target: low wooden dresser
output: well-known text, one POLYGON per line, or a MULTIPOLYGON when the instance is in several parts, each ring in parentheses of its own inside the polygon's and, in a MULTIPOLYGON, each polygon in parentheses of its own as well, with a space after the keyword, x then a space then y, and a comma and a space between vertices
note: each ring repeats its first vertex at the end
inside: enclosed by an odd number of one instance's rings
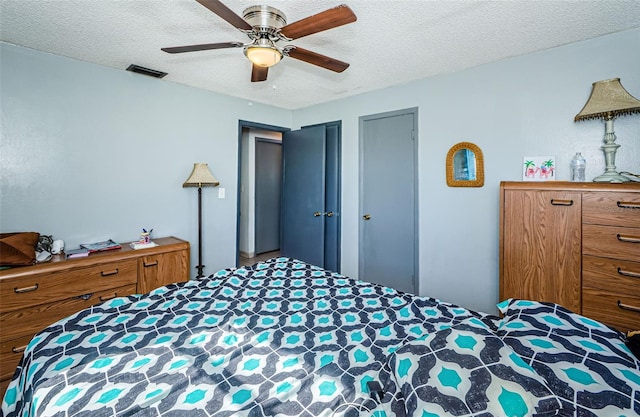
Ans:
POLYGON ((50 262, 0 271, 0 397, 4 393, 26 346, 34 335, 47 326, 82 309, 109 299, 139 293, 146 293, 158 287, 176 282, 189 281, 190 247, 189 242, 173 237, 152 239, 159 245, 152 248, 132 250, 127 243, 122 245, 122 249, 93 253, 86 257, 65 260, 65 255, 55 255, 50 262))
POLYGON ((557 303, 573 311, 602 322, 623 331, 640 329, 640 183, 617 184, 558 182, 502 182, 500 188, 501 193, 500 230, 500 299, 520 298, 557 303))

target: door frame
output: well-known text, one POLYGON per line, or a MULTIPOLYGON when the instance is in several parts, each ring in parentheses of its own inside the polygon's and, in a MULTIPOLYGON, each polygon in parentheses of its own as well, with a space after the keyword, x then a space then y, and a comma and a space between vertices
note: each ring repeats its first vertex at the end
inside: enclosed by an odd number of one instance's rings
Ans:
POLYGON ((243 128, 252 129, 256 129, 277 132, 285 132, 291 130, 291 128, 243 120, 238 120, 238 135, 237 139, 238 143, 237 164, 237 176, 236 193, 237 197, 236 202, 236 232, 235 255, 235 265, 239 267, 239 251, 241 224, 240 218, 241 200, 242 168, 242 154, 243 150, 242 143, 243 128))
POLYGON ((358 180, 359 184, 358 209, 358 276, 362 279, 367 279, 362 274, 364 267, 364 249, 362 244, 364 232, 363 224, 361 217, 364 213, 363 190, 363 184, 364 180, 363 176, 364 166, 363 143, 365 139, 364 134, 364 124, 366 121, 398 116, 408 114, 413 114, 413 158, 414 170, 413 174, 414 182, 414 221, 416 232, 414 236, 414 257, 413 261, 414 265, 414 283, 415 294, 419 294, 420 290, 419 267, 419 239, 420 235, 419 218, 419 153, 418 140, 419 136, 418 131, 418 107, 415 107, 398 110, 368 115, 359 117, 359 148, 358 152, 359 166, 358 180))

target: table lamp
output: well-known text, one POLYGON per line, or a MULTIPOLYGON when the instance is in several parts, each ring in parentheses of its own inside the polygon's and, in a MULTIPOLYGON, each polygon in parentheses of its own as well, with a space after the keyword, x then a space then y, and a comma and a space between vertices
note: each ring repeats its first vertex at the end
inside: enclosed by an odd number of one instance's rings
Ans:
POLYGON ((621 175, 616 171, 615 160, 616 151, 621 146, 615 143, 616 138, 613 127, 615 117, 640 112, 640 101, 635 98, 628 93, 621 84, 619 78, 612 79, 594 82, 590 96, 582 110, 574 118, 575 122, 583 120, 600 118, 604 119, 605 125, 604 145, 600 148, 604 151, 606 165, 605 172, 601 175, 593 179, 594 182, 626 182, 631 181, 626 177, 621 175))

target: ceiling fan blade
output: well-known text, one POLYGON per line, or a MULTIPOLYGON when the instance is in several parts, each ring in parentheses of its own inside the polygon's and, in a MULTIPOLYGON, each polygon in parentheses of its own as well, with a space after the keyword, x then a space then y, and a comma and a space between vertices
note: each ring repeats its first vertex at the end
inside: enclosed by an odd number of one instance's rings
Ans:
POLYGON ((309 35, 351 23, 356 21, 357 17, 349 7, 343 4, 334 8, 330 9, 324 11, 287 25, 282 28, 280 33, 290 39, 297 39, 309 35))
POLYGON ((217 43, 203 44, 193 45, 174 47, 161 48, 162 51, 169 53, 178 53, 199 51, 206 50, 218 49, 231 48, 241 47, 244 45, 239 42, 226 42, 222 43, 217 43))
POLYGON ((196 0, 201 4, 238 29, 243 30, 252 30, 252 26, 241 17, 234 12, 221 2, 216 0, 196 0))
POLYGON ((268 67, 263 67, 253 64, 252 68, 251 81, 252 82, 259 82, 264 81, 267 79, 268 71, 268 67))
POLYGON ((336 59, 295 46, 287 46, 285 50, 287 55, 292 58, 296 59, 340 73, 347 69, 350 65, 348 63, 340 61, 336 59))

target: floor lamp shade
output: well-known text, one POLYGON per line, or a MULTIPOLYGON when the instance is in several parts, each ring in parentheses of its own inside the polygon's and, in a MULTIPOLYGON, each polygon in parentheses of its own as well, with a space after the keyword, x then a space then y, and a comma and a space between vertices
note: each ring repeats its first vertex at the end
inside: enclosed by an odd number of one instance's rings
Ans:
POLYGON ((183 183, 183 187, 203 187, 212 186, 214 187, 219 185, 219 181, 215 178, 209 169, 208 164, 204 163, 194 163, 193 169, 188 179, 183 183))
POLYGON ((202 187, 214 187, 219 185, 219 181, 213 176, 206 163, 194 163, 193 171, 191 173, 188 179, 183 183, 183 187, 198 187, 198 264, 196 267, 198 273, 196 278, 200 278, 204 276, 203 272, 204 266, 202 263, 202 187))

